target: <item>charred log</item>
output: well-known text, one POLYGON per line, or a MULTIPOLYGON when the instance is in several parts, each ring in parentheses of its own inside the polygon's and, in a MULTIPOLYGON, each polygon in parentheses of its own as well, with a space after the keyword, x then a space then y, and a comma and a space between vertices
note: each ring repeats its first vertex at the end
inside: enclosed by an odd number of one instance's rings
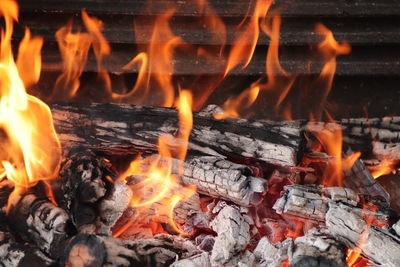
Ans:
MULTIPOLYGON (((82 105, 69 103, 52 105, 52 111, 56 129, 62 143, 66 149, 79 146, 84 146, 109 153, 110 150, 123 152, 132 151, 155 152, 158 137, 162 134, 175 134, 178 128, 178 122, 177 113, 174 109, 112 104, 100 104, 82 105)), ((211 117, 194 114, 194 124, 189 143, 189 154, 196 155, 231 156, 253 158, 268 162, 291 166, 296 164, 300 143, 300 124, 296 122, 276 122, 237 120, 233 123, 225 120, 216 120, 211 117)), ((171 148, 175 145, 170 143, 171 148)), ((175 143, 180 140, 174 140, 175 143)))

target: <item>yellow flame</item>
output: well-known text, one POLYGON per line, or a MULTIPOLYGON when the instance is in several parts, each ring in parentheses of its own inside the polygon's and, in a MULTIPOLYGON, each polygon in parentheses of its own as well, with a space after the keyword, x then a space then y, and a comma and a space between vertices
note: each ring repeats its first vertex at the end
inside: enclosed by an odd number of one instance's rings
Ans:
POLYGON ((26 47, 40 39, 30 39, 29 30, 20 46, 22 54, 19 58, 19 70, 13 58, 11 47, 11 37, 13 29, 13 20, 17 20, 18 14, 18 7, 15 1, 9 0, 0 1, 0 14, 4 16, 5 28, 1 33, 0 58, 0 128, 5 134, 5 140, 2 145, 3 150, 0 156, 1 177, 6 177, 14 183, 16 188, 13 195, 17 194, 41 181, 46 181, 55 178, 58 174, 61 155, 61 148, 53 124, 51 113, 49 107, 37 98, 26 93, 24 82, 21 77, 25 77, 27 84, 37 81, 39 75, 36 68, 40 66, 40 62, 23 62, 27 60, 41 60, 37 55, 39 47, 33 47, 34 55, 28 57, 25 53, 30 49, 26 47), (33 68, 34 73, 26 74, 24 72, 33 68))

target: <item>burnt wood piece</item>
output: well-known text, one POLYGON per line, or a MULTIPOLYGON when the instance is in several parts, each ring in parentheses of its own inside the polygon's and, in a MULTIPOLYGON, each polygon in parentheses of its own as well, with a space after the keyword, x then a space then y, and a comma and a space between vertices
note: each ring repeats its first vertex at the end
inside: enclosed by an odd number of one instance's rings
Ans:
MULTIPOLYGON (((178 129, 177 111, 169 108, 144 107, 122 104, 55 104, 51 106, 56 130, 63 146, 67 150, 77 146, 85 146, 98 151, 102 151, 106 153, 111 151, 125 153, 130 152, 157 152, 157 139, 162 134, 174 134, 178 129)), ((283 165, 292 166, 296 165, 297 155, 300 145, 300 126, 298 122, 277 122, 238 120, 233 123, 226 120, 218 120, 205 116, 194 114, 194 122, 189 144, 189 155, 196 155, 230 156, 252 158, 267 162, 283 165)), ((173 147, 180 140, 176 140, 169 145, 173 147)))
POLYGON ((181 267, 194 266, 211 267, 210 256, 208 252, 203 252, 199 254, 197 254, 188 258, 177 261, 176 261, 169 266, 171 267, 181 267))
POLYGON ((79 232, 87 227, 91 228, 95 231, 95 225, 99 215, 98 212, 100 202, 106 195, 112 191, 113 185, 108 179, 115 180, 115 175, 108 167, 105 161, 90 151, 82 151, 74 153, 72 152, 67 156, 62 164, 58 179, 55 180, 53 186, 57 202, 59 205, 70 213, 72 221, 79 232))
POLYGON ((12 201, 10 210, 7 217, 9 225, 15 233, 17 233, 24 240, 34 244, 51 257, 57 259, 61 254, 66 242, 69 237, 68 230, 68 224, 71 222, 69 216, 65 210, 56 206, 47 199, 38 197, 32 194, 27 194, 25 195, 15 196, 12 201))
POLYGON ((325 231, 321 230, 322 231, 311 231, 304 236, 298 237, 294 242, 294 244, 291 248, 289 254, 289 263, 290 267, 297 267, 306 266, 315 267, 319 266, 332 267, 343 267, 347 266, 346 259, 346 247, 335 239, 325 231))
POLYGON ((26 246, 20 243, 16 242, 11 234, 4 232, 0 232, 0 267, 12 267, 23 266, 40 267, 55 266, 56 262, 45 255, 37 248, 33 247, 26 246))
MULTIPOLYGON (((365 216, 373 214, 374 218, 372 221, 380 224, 387 224, 391 215, 384 212, 365 209, 358 207, 360 200, 357 194, 349 188, 337 187, 324 188, 298 185, 290 185, 284 187, 285 190, 282 197, 276 201, 273 207, 277 213, 282 214, 290 215, 305 221, 312 220, 324 222, 330 203, 346 203, 352 210, 356 214, 365 216)), ((369 207, 366 204, 365 207, 369 207)))
MULTIPOLYGON (((136 0, 134 1, 126 0, 119 1, 115 3, 105 0, 72 0, 67 3, 60 0, 38 0, 34 2, 27 0, 20 0, 21 11, 44 10, 47 12, 80 12, 81 9, 86 9, 89 13, 93 13, 145 15, 165 13, 167 9, 174 7, 178 15, 191 16, 195 16, 199 14, 197 7, 190 0, 185 0, 177 2, 172 0, 152 0, 150 7, 147 0, 136 0)), ((340 2, 333 0, 325 0, 321 1, 315 0, 308 0, 289 1, 279 0, 275 2, 275 6, 284 6, 280 13, 284 16, 342 16, 346 17, 351 16, 361 17, 366 16, 394 16, 400 14, 400 8, 395 0, 380 0, 379 2, 371 0, 359 0, 348 2, 340 2)), ((249 8, 249 1, 239 1, 211 0, 210 3, 216 13, 222 16, 245 16, 249 8)), ((251 2, 251 8, 255 4, 251 2)))
POLYGON ((212 265, 216 266, 228 263, 234 257, 239 255, 246 247, 249 243, 250 239, 250 227, 244 216, 240 212, 238 208, 226 204, 218 213, 218 215, 211 221, 210 226, 217 234, 213 248, 210 256, 212 265))
POLYGON ((68 266, 74 267, 83 266, 167 266, 179 257, 191 256, 191 254, 196 252, 195 246, 190 242, 180 237, 167 235, 158 235, 150 239, 141 239, 133 241, 119 239, 106 236, 87 234, 79 234, 71 240, 64 252, 63 263, 68 266))
POLYGON ((331 234, 350 248, 360 249, 363 255, 378 265, 393 267, 400 265, 400 253, 398 253, 400 248, 400 238, 383 229, 369 224, 349 207, 343 204, 331 203, 326 216, 326 224, 331 234))

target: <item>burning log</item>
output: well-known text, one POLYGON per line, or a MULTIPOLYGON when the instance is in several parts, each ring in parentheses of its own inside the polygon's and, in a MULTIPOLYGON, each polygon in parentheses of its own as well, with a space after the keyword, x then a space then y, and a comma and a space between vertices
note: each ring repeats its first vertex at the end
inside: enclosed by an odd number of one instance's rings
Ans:
POLYGON ((289 251, 289 261, 291 267, 304 266, 336 266, 334 267, 343 266, 343 267, 347 266, 346 259, 346 249, 344 245, 338 242, 331 236, 323 231, 310 231, 307 235, 296 238, 293 245, 289 251))
POLYGON ((400 239, 399 237, 391 234, 387 231, 381 228, 369 224, 359 215, 353 211, 353 209, 343 204, 329 204, 329 209, 326 215, 326 224, 330 233, 343 243, 348 247, 358 249, 369 259, 378 265, 395 267, 400 265, 400 256, 399 252, 400 239))
POLYGON ((119 239, 105 236, 88 234, 80 234, 73 238, 66 248, 63 257, 63 263, 67 266, 75 267, 82 266, 165 266, 171 263, 177 258, 190 256, 196 252, 196 248, 191 242, 179 237, 167 235, 158 235, 150 239, 141 239, 133 241, 119 239))
POLYGON ((39 249, 32 247, 25 246, 15 241, 10 233, 0 232, 0 258, 1 266, 31 266, 35 267, 50 266, 54 266, 55 262, 42 253, 39 249))
POLYGON ((217 235, 211 254, 211 264, 216 265, 224 264, 232 259, 232 257, 239 255, 246 247, 250 240, 250 235, 249 231, 250 227, 244 216, 240 213, 238 209, 228 205, 226 205, 220 210, 218 214, 210 224, 212 229, 217 233, 217 235))
POLYGON ((70 219, 66 211, 56 206, 47 199, 38 197, 32 194, 25 194, 27 195, 16 196, 12 201, 10 211, 7 217, 10 226, 26 241, 34 244, 53 258, 58 258, 61 252, 64 248, 66 242, 69 237, 68 231, 68 224, 70 219))
POLYGON ((198 192, 211 196, 228 200, 240 205, 245 206, 256 205, 261 199, 261 195, 267 188, 266 181, 260 178, 254 177, 253 178, 251 169, 243 165, 233 163, 220 157, 207 156, 203 157, 196 157, 185 164, 184 171, 182 178, 182 182, 187 185, 195 185, 198 192))
MULTIPOLYGON (((157 140, 160 135, 165 133, 174 134, 178 128, 178 119, 176 110, 165 108, 145 107, 119 104, 100 104, 82 105, 69 103, 52 105, 52 111, 56 129, 64 148, 68 150, 73 147, 82 146, 110 153, 110 151, 123 153, 134 151, 153 152, 157 151, 157 140)), ((223 120, 216 120, 208 116, 202 116, 194 113, 194 124, 189 143, 189 155, 198 155, 229 156, 253 158, 267 162, 291 166, 295 166, 300 143, 300 124, 296 122, 272 122, 260 121, 254 122, 241 119, 233 123, 223 120)), ((172 148, 175 144, 170 144, 172 148)))

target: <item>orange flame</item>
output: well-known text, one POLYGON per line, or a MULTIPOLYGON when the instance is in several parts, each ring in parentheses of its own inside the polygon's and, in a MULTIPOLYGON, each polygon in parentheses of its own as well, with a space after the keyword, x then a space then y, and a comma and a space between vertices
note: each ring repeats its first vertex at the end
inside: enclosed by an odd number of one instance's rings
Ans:
POLYGON ((248 23, 241 23, 237 30, 240 34, 235 40, 232 48, 230 51, 228 58, 224 76, 225 76, 234 68, 240 64, 243 64, 242 69, 246 68, 249 64, 251 60, 258 41, 259 36, 260 32, 260 28, 259 24, 261 19, 265 18, 265 17, 273 2, 272 0, 257 0, 256 5, 254 9, 253 14, 247 18, 248 23))
MULTIPOLYGON (((196 190, 192 187, 182 187, 176 191, 179 182, 178 178, 172 174, 172 157, 182 161, 186 156, 188 141, 193 123, 191 108, 192 101, 191 92, 182 90, 176 104, 179 114, 180 126, 178 132, 178 136, 174 137, 170 135, 164 135, 160 136, 158 144, 159 151, 159 155, 150 162, 150 166, 143 168, 147 159, 142 160, 138 159, 133 161, 127 171, 120 175, 120 179, 124 179, 128 176, 133 175, 142 179, 131 187, 134 193, 131 202, 132 207, 147 207, 156 202, 166 203, 169 210, 170 225, 180 234, 184 234, 175 223, 173 219, 173 210, 176 204, 180 201, 189 198, 196 190)), ((183 170, 183 166, 179 166, 180 174, 183 170)))
MULTIPOLYGON (((342 147, 342 143, 343 135, 341 127, 337 124, 330 118, 331 122, 324 125, 321 129, 319 128, 313 131, 316 136, 321 144, 325 153, 326 153, 333 158, 329 161, 323 175, 323 180, 322 182, 324 186, 343 186, 343 173, 351 169, 356 160, 361 156, 361 152, 352 153, 351 155, 345 156, 343 154, 342 147)), ((313 125, 311 122, 311 127, 313 125)))
MULTIPOLYGON (((143 103, 168 107, 173 105, 175 94, 175 90, 172 79, 173 69, 174 71, 173 58, 174 52, 177 47, 184 44, 183 40, 179 37, 173 34, 169 26, 169 21, 174 14, 174 10, 169 10, 164 14, 160 15, 156 18, 150 42, 145 52, 140 53, 123 68, 127 69, 140 62, 141 64, 140 71, 134 87, 129 93, 121 95, 113 94, 113 98, 120 101, 127 102, 132 104, 143 103)), ((135 33, 139 36, 142 30, 137 24, 135 28, 135 33)))
POLYGON ((385 175, 389 174, 394 171, 396 162, 395 161, 388 158, 383 158, 380 163, 380 164, 377 168, 373 168, 371 171, 371 175, 376 179, 383 175, 385 175))
POLYGON ((37 98, 27 94, 24 85, 24 81, 28 84, 37 81, 39 76, 37 68, 41 62, 25 62, 25 60, 40 60, 38 50, 41 45, 39 39, 30 39, 29 30, 20 46, 21 55, 18 62, 21 67, 18 69, 12 54, 11 43, 11 37, 13 29, 13 21, 18 19, 18 7, 15 1, 9 0, 0 1, 0 14, 4 16, 5 28, 1 33, 0 68, 0 127, 5 134, 6 141, 2 142, 3 151, 0 157, 1 177, 6 177, 14 183, 16 188, 9 200, 9 205, 13 197, 40 181, 45 181, 55 178, 58 173, 61 156, 61 148, 53 124, 51 113, 49 107, 37 98), (26 52, 30 50, 34 52, 29 57, 26 52), (26 75, 24 71, 34 72, 26 75), (28 48, 29 44, 34 46, 28 48))
POLYGON ((80 84, 79 79, 85 67, 89 49, 91 44, 91 36, 87 33, 72 33, 72 20, 67 25, 59 29, 56 33, 56 37, 59 47, 62 59, 63 59, 63 73, 58 78, 55 84, 55 88, 52 99, 56 99, 67 100, 75 96, 79 88, 80 84))

